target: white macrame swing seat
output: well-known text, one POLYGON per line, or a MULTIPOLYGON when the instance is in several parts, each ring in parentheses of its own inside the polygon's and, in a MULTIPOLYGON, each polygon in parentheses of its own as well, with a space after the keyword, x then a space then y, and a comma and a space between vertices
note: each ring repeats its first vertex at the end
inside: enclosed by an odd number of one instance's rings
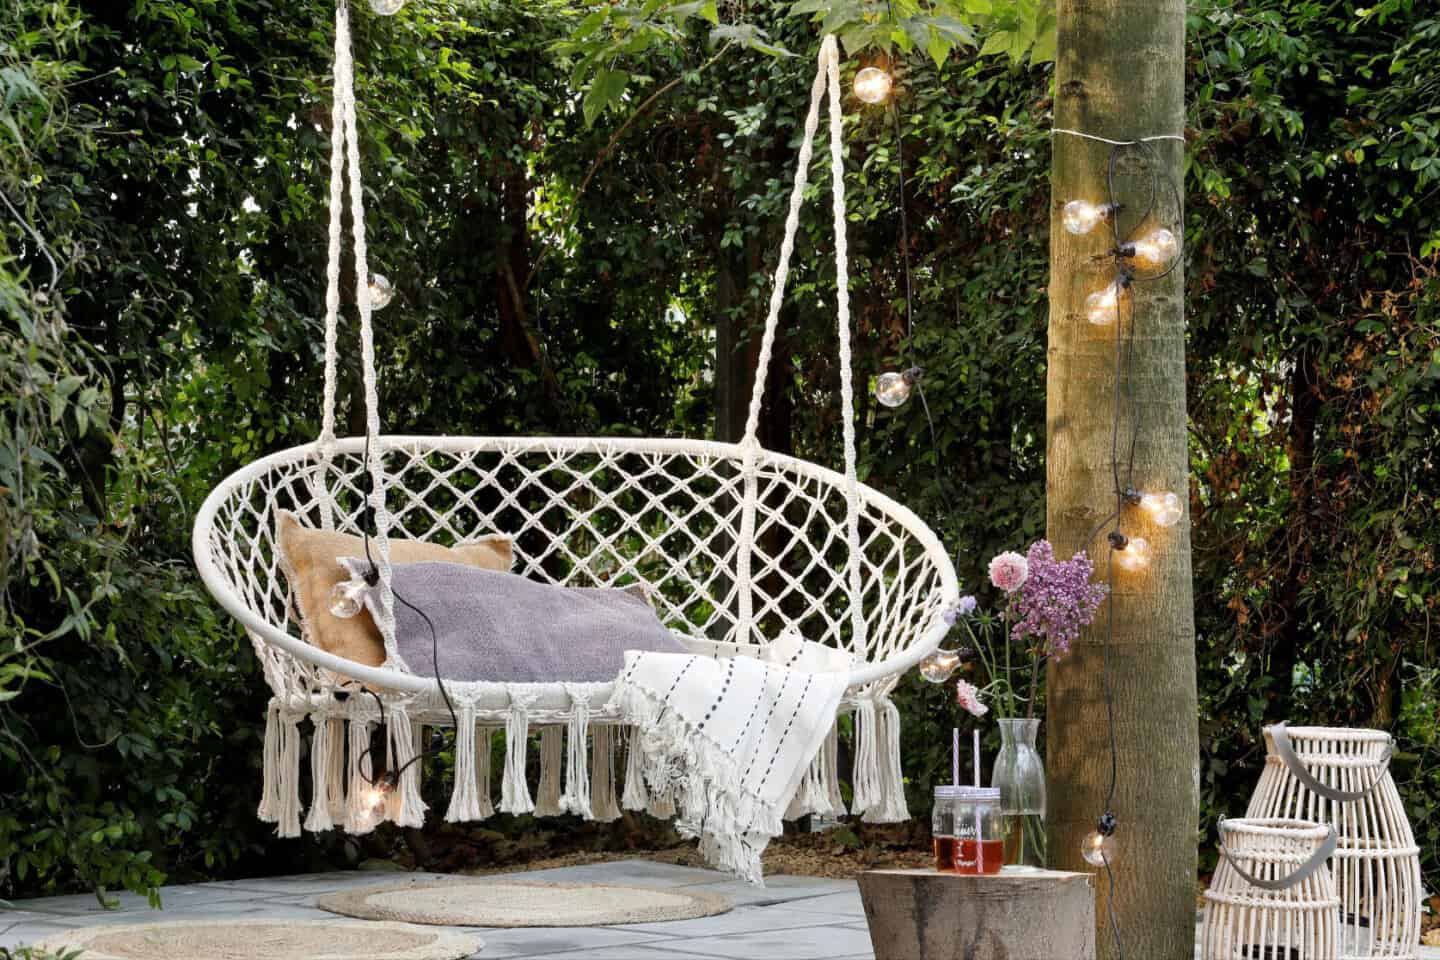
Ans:
MULTIPOLYGON (((452 546, 493 532, 514 536, 517 573, 540 581, 575 586, 645 584, 661 619, 695 651, 714 656, 758 655, 785 631, 852 653, 856 663, 841 710, 856 713, 852 812, 881 823, 908 819, 899 756, 899 715, 889 695, 902 674, 936 649, 948 628, 944 614, 959 601, 954 569, 939 539, 912 511, 856 480, 846 260, 838 50, 833 36, 822 43, 743 440, 389 436, 380 433, 348 11, 341 2, 336 17, 323 424, 318 440, 255 461, 222 481, 199 510, 192 541, 197 566, 209 591, 248 630, 270 686, 260 815, 284 836, 339 827, 363 834, 384 818, 409 827, 424 823, 419 764, 404 766, 423 747, 422 728, 453 723, 433 677, 412 674, 397 655, 388 541, 399 536, 452 546), (844 435, 844 473, 764 449, 755 436, 824 93, 828 87, 844 435), (276 546, 273 519, 284 508, 311 526, 357 535, 372 521, 372 548, 380 575, 378 624, 388 657, 378 669, 342 659, 306 642, 276 546), (334 436, 342 211, 347 169, 368 440, 334 436), (384 701, 388 768, 405 770, 382 816, 375 816, 365 790, 373 774, 366 749, 380 717, 384 701), (301 821, 301 721, 310 720, 310 804, 301 821), (376 695, 335 696, 361 685, 376 695)), ((646 789, 637 748, 627 750, 622 794, 617 766, 627 719, 609 704, 613 684, 445 682, 458 715, 454 784, 446 820, 472 822, 499 811, 615 819, 622 808, 673 816, 673 797, 646 789), (530 732, 540 731, 541 774, 535 798, 526 779, 530 732), (492 738, 503 731, 505 747, 499 802, 492 797, 492 738)), ((803 779, 788 815, 846 813, 838 784, 836 730, 803 779)))

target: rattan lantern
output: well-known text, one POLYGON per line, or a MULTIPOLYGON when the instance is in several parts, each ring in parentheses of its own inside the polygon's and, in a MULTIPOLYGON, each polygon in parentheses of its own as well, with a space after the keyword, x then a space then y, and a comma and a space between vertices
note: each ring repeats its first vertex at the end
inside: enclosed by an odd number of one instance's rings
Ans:
POLYGON ((1201 933, 1201 960, 1334 960, 1338 956, 1340 900, 1327 862, 1336 847, 1336 831, 1328 825, 1302 820, 1245 818, 1220 822, 1221 858, 1210 888, 1206 891, 1201 933))
POLYGON ((1388 767, 1392 746, 1391 736, 1383 731, 1324 727, 1293 727, 1280 724, 1265 728, 1267 760, 1246 817, 1305 818, 1334 826, 1338 840, 1333 867, 1336 889, 1341 901, 1339 959, 1344 960, 1413 960, 1417 957, 1422 891, 1418 847, 1388 767))

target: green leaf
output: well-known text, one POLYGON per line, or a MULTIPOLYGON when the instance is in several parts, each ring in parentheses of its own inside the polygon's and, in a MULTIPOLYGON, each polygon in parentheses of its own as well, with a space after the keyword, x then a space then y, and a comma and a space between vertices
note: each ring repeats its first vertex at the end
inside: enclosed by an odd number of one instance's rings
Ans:
POLYGON ((931 29, 927 46, 927 52, 934 61, 937 67, 943 67, 946 59, 952 47, 951 42, 944 38, 939 31, 931 29))
POLYGON ((615 106, 619 101, 630 79, 630 74, 626 71, 602 69, 596 75, 583 101, 582 110, 587 127, 592 126, 601 113, 615 106))
POLYGON ((979 56, 986 56, 997 55, 1008 51, 1012 41, 1013 35, 1010 31, 998 30, 989 35, 979 51, 979 56))

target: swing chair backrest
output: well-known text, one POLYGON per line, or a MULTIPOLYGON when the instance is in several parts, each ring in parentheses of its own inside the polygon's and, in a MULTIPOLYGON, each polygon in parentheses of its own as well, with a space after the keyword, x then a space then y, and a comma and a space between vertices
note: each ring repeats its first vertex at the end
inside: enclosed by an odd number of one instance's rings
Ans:
MULTIPOLYGON (((850 618, 845 480, 841 474, 788 456, 761 452, 756 465, 755 533, 751 541, 751 626, 742 628, 738 560, 742 514, 741 447, 729 443, 661 439, 385 437, 371 447, 383 465, 390 538, 418 539, 449 546, 496 532, 515 537, 515 573, 535 580, 573 586, 644 584, 662 621, 677 633, 727 644, 763 645, 793 627, 807 639, 851 651, 863 662, 882 662, 938 627, 946 596, 955 592, 953 573, 938 539, 907 509, 869 487, 860 487, 863 638, 856 638, 850 618)), ((196 552, 208 587, 250 627, 264 660, 284 653, 266 647, 267 633, 298 637, 300 632, 274 540, 276 510, 292 510, 308 525, 360 535, 364 524, 364 438, 336 440, 328 465, 318 443, 282 451, 234 474, 207 499, 196 527, 196 552)))
POLYGON ((276 510, 291 509, 308 525, 359 535, 369 529, 379 576, 377 622, 392 663, 397 659, 388 542, 402 536, 447 545, 498 532, 515 537, 518 575, 574 586, 644 584, 662 620, 679 634, 752 652, 788 631, 856 655, 851 684, 885 688, 936 648, 947 629, 944 614, 959 600, 954 570, 938 539, 910 510, 857 481, 838 47, 833 36, 824 38, 807 113, 743 439, 739 444, 681 439, 382 437, 347 7, 337 7, 322 420, 318 441, 266 457, 228 477, 209 497, 198 515, 192 545, 206 587, 249 629, 276 695, 300 700, 334 682, 332 673, 413 692, 429 690, 433 681, 392 670, 355 665, 303 643, 274 541, 276 510), (840 473, 761 448, 756 436, 824 95, 828 91, 844 472, 840 473), (347 169, 366 432, 371 439, 335 437, 342 225, 347 169))

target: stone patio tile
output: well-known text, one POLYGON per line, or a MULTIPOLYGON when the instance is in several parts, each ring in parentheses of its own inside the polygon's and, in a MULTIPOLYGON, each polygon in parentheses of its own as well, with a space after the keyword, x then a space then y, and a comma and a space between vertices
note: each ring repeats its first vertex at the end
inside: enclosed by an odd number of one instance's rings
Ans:
MULTIPOLYGON (((685 952, 678 946, 668 946, 661 948, 645 945, 630 946, 534 955, 526 960, 664 960, 669 957, 678 960, 702 960, 706 955, 685 952)), ((471 960, 485 960, 492 955, 487 950, 477 955, 471 960)))
POLYGON ((484 940, 485 947, 481 954, 487 960, 494 958, 525 958, 580 951, 588 956, 594 951, 627 947, 633 950, 644 943, 649 945, 671 943, 674 939, 647 932, 634 931, 632 927, 573 927, 569 928, 463 928, 484 940))
POLYGON ((786 904, 766 907, 742 907, 724 914, 687 920, 647 923, 628 925, 624 929, 641 930, 685 938, 718 936, 723 935, 822 926, 835 922, 835 918, 822 915, 797 913, 786 904))
POLYGON ((833 960, 837 957, 853 955, 870 956, 871 944, 867 933, 840 925, 825 925, 790 931, 769 931, 737 936, 684 939, 677 942, 676 947, 687 952, 737 960, 754 960, 759 957, 768 960, 833 960))
POLYGON ((688 885, 687 889, 727 896, 737 905, 761 905, 790 903, 856 890, 855 884, 850 881, 834 881, 812 878, 785 877, 785 883, 776 883, 777 878, 768 879, 764 888, 733 879, 703 884, 688 885), (808 885, 793 881, 812 880, 808 885))
POLYGON ((859 892, 852 883, 851 888, 844 892, 796 900, 787 904, 787 909, 805 913, 815 913, 834 917, 855 918, 864 919, 864 910, 859 892))

